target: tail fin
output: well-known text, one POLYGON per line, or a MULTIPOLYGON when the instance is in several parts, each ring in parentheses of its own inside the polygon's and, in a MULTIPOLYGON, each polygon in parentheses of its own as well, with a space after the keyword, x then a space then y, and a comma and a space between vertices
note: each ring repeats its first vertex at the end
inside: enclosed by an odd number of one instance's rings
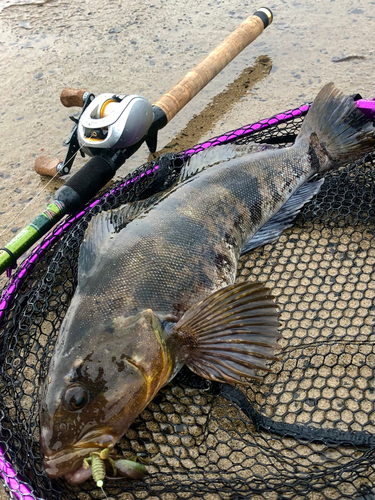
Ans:
POLYGON ((311 153, 318 162, 317 169, 323 171, 333 168, 338 164, 355 161, 367 153, 375 150, 375 129, 372 124, 357 107, 352 97, 344 95, 335 88, 332 82, 323 87, 315 99, 304 121, 296 141, 296 145, 307 144, 312 148, 311 153))

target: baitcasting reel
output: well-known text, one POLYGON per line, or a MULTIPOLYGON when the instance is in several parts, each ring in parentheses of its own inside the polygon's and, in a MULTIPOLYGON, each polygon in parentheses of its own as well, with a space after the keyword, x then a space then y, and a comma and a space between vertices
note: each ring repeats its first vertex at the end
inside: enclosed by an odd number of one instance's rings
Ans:
POLYGON ((121 149, 127 158, 136 151, 145 140, 151 152, 156 151, 157 131, 166 124, 165 114, 156 106, 152 106, 144 97, 137 95, 119 95, 108 93, 101 94, 96 97, 89 92, 71 89, 64 89, 60 97, 61 101, 66 107, 81 106, 82 110, 78 118, 70 116, 71 120, 76 122, 66 143, 69 147, 64 162, 43 156, 37 158, 35 164, 35 171, 42 175, 65 175, 69 173, 78 150, 83 157, 87 156, 96 156, 121 149))
POLYGON ((108 93, 104 93, 96 97, 92 101, 82 113, 77 124, 77 129, 78 141, 83 151, 91 156, 97 155, 97 150, 102 148, 113 149, 126 148, 135 144, 141 140, 147 133, 153 121, 153 112, 152 105, 144 98, 138 95, 119 96, 108 93))

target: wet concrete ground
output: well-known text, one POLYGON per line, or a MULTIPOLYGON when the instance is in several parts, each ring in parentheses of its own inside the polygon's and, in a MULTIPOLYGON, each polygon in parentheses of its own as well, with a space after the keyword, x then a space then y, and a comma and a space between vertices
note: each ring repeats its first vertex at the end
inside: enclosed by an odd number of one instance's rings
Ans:
MULTIPOLYGON (((262 5, 251 1, 237 2, 233 0, 189 2, 170 0, 107 2, 82 0, 78 3, 56 0, 29 5, 13 5, 11 0, 0 0, 0 97, 0 246, 5 244, 39 212, 43 210, 54 191, 65 181, 59 180, 48 184, 48 179, 39 177, 33 170, 34 158, 41 154, 65 158, 63 143, 70 133, 71 123, 67 116, 78 109, 68 110, 60 104, 59 95, 63 87, 85 88, 96 94, 104 92, 137 93, 154 102, 214 48, 249 15, 262 5)), ((311 2, 277 0, 265 5, 273 10, 274 22, 253 44, 246 49, 182 110, 160 134, 158 150, 177 152, 215 135, 261 119, 311 100, 325 83, 333 80, 338 88, 348 93, 358 93, 367 98, 375 97, 374 74, 375 52, 375 1, 361 0, 318 0, 311 2)), ((119 171, 118 176, 122 176, 150 158, 145 144, 119 171)), ((74 163, 73 172, 84 164, 80 158, 74 163)))

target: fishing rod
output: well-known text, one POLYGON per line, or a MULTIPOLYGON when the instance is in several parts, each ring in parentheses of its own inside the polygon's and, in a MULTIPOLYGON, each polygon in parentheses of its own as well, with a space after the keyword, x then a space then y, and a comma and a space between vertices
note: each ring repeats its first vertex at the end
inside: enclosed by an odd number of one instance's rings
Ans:
POLYGON ((56 192, 52 203, 4 247, 0 249, 0 274, 6 271, 9 278, 16 265, 17 259, 67 214, 73 214, 86 204, 91 198, 113 178, 117 170, 145 141, 151 153, 156 151, 158 132, 202 89, 245 48, 259 36, 267 26, 272 23, 273 16, 270 8, 260 8, 242 23, 217 47, 156 102, 152 105, 140 95, 116 95, 107 93, 97 96, 85 90, 64 89, 59 97, 65 107, 81 106, 82 110, 78 119, 70 117, 75 123, 67 141, 68 151, 64 162, 39 156, 35 164, 35 170, 42 175, 65 175, 69 173, 76 155, 80 151, 83 156, 88 155, 93 157, 56 192))

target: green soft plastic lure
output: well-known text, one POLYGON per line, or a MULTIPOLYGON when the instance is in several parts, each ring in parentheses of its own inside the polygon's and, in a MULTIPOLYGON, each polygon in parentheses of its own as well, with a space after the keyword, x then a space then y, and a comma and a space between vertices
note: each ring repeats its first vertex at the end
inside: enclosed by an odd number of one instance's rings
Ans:
POLYGON ((142 479, 147 473, 145 466, 137 462, 120 458, 113 458, 109 455, 113 452, 113 445, 111 445, 99 452, 91 452, 89 457, 86 457, 83 462, 82 468, 86 470, 91 469, 93 479, 99 488, 103 489, 104 481, 106 477, 106 462, 111 466, 113 477, 117 476, 118 474, 129 479, 142 479))

